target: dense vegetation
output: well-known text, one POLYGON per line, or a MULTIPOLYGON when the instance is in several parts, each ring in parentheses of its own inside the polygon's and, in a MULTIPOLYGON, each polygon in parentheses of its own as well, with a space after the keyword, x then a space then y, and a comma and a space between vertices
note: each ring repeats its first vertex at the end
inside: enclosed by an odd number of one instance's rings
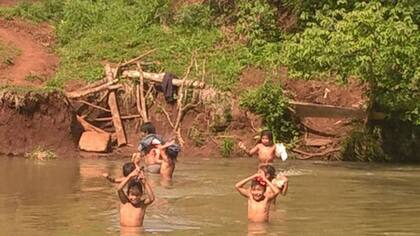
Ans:
MULTIPOLYGON (((181 75, 187 66, 192 52, 196 50, 199 63, 205 66, 207 82, 222 90, 232 90, 243 68, 252 65, 265 70, 271 77, 275 76, 280 65, 288 66, 291 77, 303 79, 325 79, 345 82, 349 76, 353 76, 370 85, 370 109, 385 112, 390 123, 384 124, 373 124, 365 131, 367 136, 354 134, 362 140, 375 140, 372 145, 384 146, 387 136, 393 136, 386 127, 412 127, 401 133, 400 139, 410 144, 394 155, 413 156, 419 139, 420 113, 420 35, 419 31, 420 17, 420 2, 415 0, 388 1, 384 0, 341 0, 337 1, 327 0, 314 1, 304 0, 235 0, 211 0, 195 4, 179 4, 183 1, 158 0, 42 0, 35 3, 24 3, 12 8, 0 8, 0 15, 7 17, 21 17, 34 21, 49 21, 55 26, 58 42, 56 49, 61 58, 60 68, 55 78, 49 82, 49 86, 60 88, 69 79, 95 80, 101 78, 103 61, 119 62, 130 58, 150 49, 158 49, 148 59, 159 63, 146 69, 152 71, 170 71, 181 75), (293 25, 284 28, 279 19, 284 15, 298 19, 293 25)), ((278 123, 287 117, 286 102, 280 89, 266 82, 261 88, 257 88, 242 95, 242 105, 263 115, 267 127, 274 130, 278 138, 292 140, 296 132, 290 120, 278 123), (279 97, 278 102, 273 94, 279 97)), ((350 140, 347 146, 351 149, 355 147, 350 140)), ((376 151, 376 147, 365 150, 376 151)), ((367 152, 361 156, 371 155, 367 152)))

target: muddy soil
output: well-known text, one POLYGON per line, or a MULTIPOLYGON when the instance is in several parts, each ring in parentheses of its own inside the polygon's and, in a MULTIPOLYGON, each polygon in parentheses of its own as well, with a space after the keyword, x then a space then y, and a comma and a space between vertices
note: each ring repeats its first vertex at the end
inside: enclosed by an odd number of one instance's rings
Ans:
POLYGON ((56 92, 46 95, 30 93, 23 95, 19 95, 12 92, 7 92, 2 94, 0 101, 0 154, 4 154, 13 156, 20 155, 30 152, 39 147, 53 151, 61 157, 72 157, 77 155, 77 142, 80 137, 81 132, 81 128, 76 121, 76 117, 73 109, 61 94, 56 92))
POLYGON ((58 66, 59 60, 57 56, 52 53, 52 47, 55 39, 53 35, 53 31, 51 27, 45 23, 36 25, 19 20, 6 20, 0 18, 0 40, 3 44, 10 45, 19 51, 19 55, 12 59, 12 64, 0 66, 0 85, 37 86, 42 86, 47 80, 53 76, 58 66))

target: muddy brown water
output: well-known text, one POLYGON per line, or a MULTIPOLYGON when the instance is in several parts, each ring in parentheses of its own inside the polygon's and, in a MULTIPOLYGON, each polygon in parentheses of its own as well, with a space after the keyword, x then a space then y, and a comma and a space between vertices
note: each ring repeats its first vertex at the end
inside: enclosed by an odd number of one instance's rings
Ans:
POLYGON ((120 175, 123 161, 95 160, 62 160, 41 162, 14 158, 0 157, 0 235, 209 235, 390 235, 420 235, 420 166, 415 165, 339 163, 290 161, 285 163, 276 162, 275 167, 286 169, 290 179, 290 187, 288 195, 279 199, 276 207, 271 212, 271 222, 267 225, 253 225, 246 222, 247 201, 236 192, 233 186, 235 182, 254 172, 256 164, 255 159, 204 159, 182 158, 178 162, 173 183, 165 183, 160 181, 158 176, 150 176, 157 199, 147 210, 143 232, 120 232, 118 210, 118 200, 115 190, 116 186, 108 183, 100 176, 102 172, 110 172, 114 175, 120 175))

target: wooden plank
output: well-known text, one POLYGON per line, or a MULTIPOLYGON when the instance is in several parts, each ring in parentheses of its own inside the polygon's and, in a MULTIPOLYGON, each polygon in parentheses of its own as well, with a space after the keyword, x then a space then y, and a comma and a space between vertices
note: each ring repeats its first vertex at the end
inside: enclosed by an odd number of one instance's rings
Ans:
MULTIPOLYGON (((116 95, 114 91, 110 91, 109 95, 108 96, 108 104, 111 111, 113 124, 115 128, 117 139, 118 146, 121 146, 127 144, 127 140, 125 131, 120 114, 116 95)), ((114 76, 110 66, 107 64, 105 67, 106 76, 109 82, 114 80, 114 76)))
POLYGON ((362 119, 366 118, 367 114, 363 109, 343 107, 329 105, 325 105, 309 103, 293 101, 288 102, 293 106, 294 111, 295 111, 297 116, 302 117, 313 117, 336 118, 347 118, 362 119))

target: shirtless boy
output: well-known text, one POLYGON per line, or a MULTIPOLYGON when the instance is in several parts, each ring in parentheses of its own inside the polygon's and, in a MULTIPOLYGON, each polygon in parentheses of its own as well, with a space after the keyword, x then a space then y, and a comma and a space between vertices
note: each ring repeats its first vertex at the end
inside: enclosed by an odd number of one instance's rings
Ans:
POLYGON ((235 187, 239 193, 248 199, 248 220, 251 222, 268 222, 269 218, 269 211, 271 204, 272 200, 279 194, 280 190, 277 188, 260 172, 242 180, 237 183, 235 187), (251 180, 251 188, 245 188, 244 185, 251 180), (267 184, 271 191, 266 193, 267 184))
POLYGON ((174 169, 175 169, 176 159, 180 150, 178 145, 174 144, 173 144, 161 151, 161 158, 159 161, 160 165, 161 163, 160 174, 162 178, 167 180, 171 180, 173 175, 174 169))
POLYGON ((268 164, 273 163, 274 160, 276 156, 275 153, 275 146, 273 143, 273 139, 272 132, 267 130, 263 130, 265 131, 262 131, 260 137, 261 137, 257 145, 249 151, 247 149, 245 145, 241 142, 239 142, 239 147, 249 156, 251 156, 258 153, 258 157, 260 165, 263 164, 268 164))
POLYGON ((139 227, 143 225, 144 216, 147 206, 151 204, 155 199, 153 192, 149 184, 146 180, 144 175, 143 170, 136 169, 127 176, 120 184, 117 191, 121 203, 120 208, 120 225, 127 227, 139 227), (143 198, 144 193, 143 188, 144 186, 147 197, 143 198), (127 193, 124 192, 124 187, 128 185, 127 189, 127 193))

